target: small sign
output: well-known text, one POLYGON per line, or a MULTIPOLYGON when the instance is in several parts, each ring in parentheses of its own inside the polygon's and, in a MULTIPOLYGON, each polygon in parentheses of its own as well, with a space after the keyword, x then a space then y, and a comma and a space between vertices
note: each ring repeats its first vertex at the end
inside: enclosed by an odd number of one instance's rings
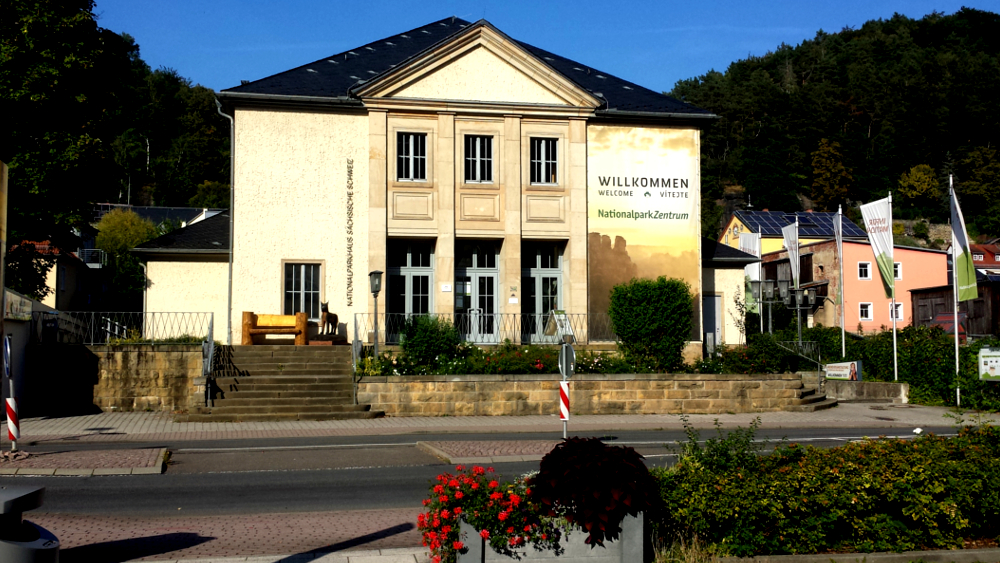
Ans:
POLYGON ((831 379, 855 381, 862 381, 862 361, 849 361, 851 362, 832 363, 825 365, 825 375, 827 379, 831 379))
POLYGON ((515 297, 510 297, 509 299, 509 303, 512 304, 516 304, 518 303, 518 299, 515 297))
POLYGON ((1000 382, 1000 349, 984 347, 980 349, 978 359, 980 379, 986 381, 995 381, 1000 382))
POLYGON ((563 336, 574 336, 574 334, 568 317, 564 310, 551 310, 543 333, 547 336, 557 336, 561 342, 563 336))
POLYGON ((575 372, 575 362, 576 356, 574 348, 569 344, 564 343, 561 347, 558 359, 559 370, 562 377, 565 379, 571 378, 575 372))
POLYGON ((452 288, 451 284, 447 283, 442 283, 441 286, 441 291, 444 292, 451 292, 452 288))
POLYGON ((32 303, 30 299, 5 290, 6 299, 5 304, 4 318, 9 320, 30 321, 32 317, 32 303))

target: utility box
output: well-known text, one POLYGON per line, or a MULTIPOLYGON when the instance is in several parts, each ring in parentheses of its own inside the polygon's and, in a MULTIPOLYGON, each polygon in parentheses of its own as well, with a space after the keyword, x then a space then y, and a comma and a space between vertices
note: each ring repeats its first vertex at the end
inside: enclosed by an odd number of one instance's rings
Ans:
POLYGON ((45 488, 41 487, 8 485, 0 488, 0 561, 7 563, 58 563, 59 540, 50 532, 41 527, 22 519, 23 512, 41 507, 45 488))

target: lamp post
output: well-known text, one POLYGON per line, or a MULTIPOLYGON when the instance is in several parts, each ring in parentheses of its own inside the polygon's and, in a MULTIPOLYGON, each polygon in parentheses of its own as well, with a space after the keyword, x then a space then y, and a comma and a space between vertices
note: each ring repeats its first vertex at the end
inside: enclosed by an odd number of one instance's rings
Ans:
POLYGON ((816 290, 812 288, 807 289, 797 288, 790 291, 785 300, 786 306, 791 309, 795 309, 797 314, 798 343, 801 347, 802 339, 802 320, 801 311, 812 309, 815 303, 816 295, 816 290))
POLYGON ((377 359, 378 356, 378 304, 377 299, 381 289, 383 271, 376 270, 369 273, 370 288, 374 298, 374 354, 377 359))
POLYGON ((782 301, 781 295, 787 295, 788 287, 788 280, 764 280, 760 281, 751 281, 751 290, 754 297, 757 301, 768 305, 768 330, 769 334, 773 334, 772 310, 772 305, 782 301), (779 297, 774 296, 777 288, 779 297))

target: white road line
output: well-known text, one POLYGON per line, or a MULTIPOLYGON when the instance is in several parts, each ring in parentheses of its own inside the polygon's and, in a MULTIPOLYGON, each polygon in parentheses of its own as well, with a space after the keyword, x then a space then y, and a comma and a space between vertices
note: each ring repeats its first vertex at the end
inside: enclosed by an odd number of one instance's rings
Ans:
MULTIPOLYGON (((891 439, 912 439, 918 436, 910 434, 902 434, 900 435, 868 436, 813 437, 790 438, 756 439, 752 441, 755 443, 778 443, 784 441, 789 443, 808 442, 839 441, 852 442, 867 439, 876 439, 880 438, 891 439)), ((619 441, 613 440, 607 442, 611 445, 663 445, 684 443, 688 441, 681 439, 679 440, 655 441, 619 441)), ((957 436, 957 434, 935 434, 940 437, 952 437, 957 436)), ((707 440, 699 440, 698 443, 705 443, 707 440)))

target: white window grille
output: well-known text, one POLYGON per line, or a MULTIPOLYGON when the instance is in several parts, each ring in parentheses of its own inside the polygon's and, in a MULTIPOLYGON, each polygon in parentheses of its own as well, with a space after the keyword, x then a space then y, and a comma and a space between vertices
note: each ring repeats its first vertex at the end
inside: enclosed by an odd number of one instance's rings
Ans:
POLYGON ((492 137, 488 136, 469 135, 465 137, 465 183, 492 183, 493 179, 492 172, 492 137))
POLYGON ((858 262, 858 280, 871 280, 871 262, 858 262))
POLYGON ((530 182, 533 184, 548 184, 552 185, 558 183, 557 163, 557 147, 558 139, 550 138, 530 138, 530 182))
POLYGON ((292 315, 299 312, 305 312, 310 320, 319 320, 320 313, 321 265, 317 263, 285 263, 284 268, 284 315, 292 315))
POLYGON ((397 137, 397 181, 426 181, 426 161, 427 157, 426 148, 426 134, 418 133, 410 133, 398 132, 397 137))
POLYGON ((872 303, 859 303, 859 319, 862 321, 873 321, 872 312, 872 303))

